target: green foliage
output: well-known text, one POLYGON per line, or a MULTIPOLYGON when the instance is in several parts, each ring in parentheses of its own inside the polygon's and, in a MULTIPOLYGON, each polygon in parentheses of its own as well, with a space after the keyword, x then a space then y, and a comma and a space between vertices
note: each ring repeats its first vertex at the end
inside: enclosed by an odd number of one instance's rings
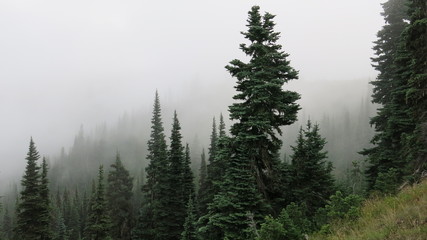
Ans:
POLYGON ((295 218, 300 214, 297 206, 297 205, 293 204, 292 206, 289 206, 285 209, 283 209, 277 219, 272 218, 271 216, 267 216, 264 223, 261 224, 261 228, 258 232, 259 236, 255 240, 280 240, 284 239, 289 240, 300 240, 304 239, 303 234, 301 227, 296 221, 301 221, 306 218, 299 219, 295 218), (291 216, 289 215, 288 210, 292 212, 292 213, 297 215, 291 216))
POLYGON ((374 186, 373 189, 383 193, 386 194, 392 194, 396 193, 398 185, 399 185, 398 170, 394 168, 390 168, 387 172, 381 172, 379 173, 374 186))
POLYGON ((334 195, 332 195, 328 203, 325 207, 328 217, 332 219, 348 219, 353 220, 357 219, 360 215, 360 206, 363 200, 363 198, 358 195, 352 194, 346 196, 338 190, 334 195))
POLYGON ((109 208, 110 217, 112 222, 111 235, 115 239, 129 239, 132 226, 132 207, 131 203, 133 183, 133 178, 129 176, 129 171, 125 168, 120 158, 119 152, 116 156, 116 161, 111 166, 112 170, 108 173, 108 179, 107 196, 109 208))

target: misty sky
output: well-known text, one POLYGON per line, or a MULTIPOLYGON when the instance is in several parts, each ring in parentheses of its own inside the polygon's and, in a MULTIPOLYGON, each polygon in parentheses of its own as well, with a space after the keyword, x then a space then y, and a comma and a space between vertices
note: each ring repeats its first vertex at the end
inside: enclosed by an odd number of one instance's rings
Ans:
POLYGON ((192 0, 173 1, 117 0, 89 1, 27 0, 0 0, 0 181, 13 172, 23 172, 29 139, 32 135, 42 155, 55 155, 63 145, 68 148, 82 123, 87 130, 102 122, 112 123, 123 113, 143 109, 151 110, 155 88, 160 91, 162 105, 181 110, 183 116, 191 111, 184 111, 194 99, 205 105, 206 109, 194 109, 194 116, 209 114, 208 119, 222 111, 227 111, 227 105, 212 103, 217 98, 225 98, 230 102, 235 81, 223 68, 231 59, 244 57, 238 47, 245 40, 239 32, 245 30, 247 13, 252 5, 260 5, 261 10, 275 14, 276 30, 282 33, 280 41, 285 52, 290 54, 291 65, 300 72, 300 82, 305 83, 333 80, 346 81, 361 79, 374 79, 376 74, 369 60, 373 53, 371 49, 377 32, 383 24, 380 1, 370 0, 288 0, 273 1, 225 0, 208 1, 192 0))

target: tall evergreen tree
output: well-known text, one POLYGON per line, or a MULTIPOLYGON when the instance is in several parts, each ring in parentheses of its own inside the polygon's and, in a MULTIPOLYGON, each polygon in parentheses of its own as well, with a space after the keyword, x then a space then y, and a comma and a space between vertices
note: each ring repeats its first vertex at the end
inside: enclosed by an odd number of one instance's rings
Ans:
POLYGON ((108 203, 110 210, 110 216, 112 224, 111 233, 111 237, 118 240, 124 240, 130 239, 130 231, 132 227, 131 223, 132 219, 132 206, 131 202, 132 194, 133 183, 133 179, 130 175, 128 170, 124 166, 121 160, 119 153, 117 153, 115 162, 111 166, 112 170, 108 173, 108 180, 107 195, 108 203))
POLYGON ((236 94, 233 98, 238 101, 229 107, 230 118, 238 121, 230 127, 232 135, 239 138, 242 144, 247 147, 247 156, 257 181, 258 190, 268 199, 269 188, 268 183, 272 181, 275 160, 282 143, 278 136, 282 134, 280 127, 294 123, 297 118, 299 107, 296 102, 299 98, 299 94, 295 92, 282 90, 283 85, 289 81, 298 78, 298 72, 290 66, 289 60, 287 60, 288 54, 282 51, 282 46, 277 43, 280 34, 274 31, 275 24, 273 21, 274 15, 267 13, 261 16, 258 5, 249 10, 248 31, 242 33, 251 44, 241 44, 240 48, 250 59, 248 64, 236 59, 231 61, 226 67, 230 74, 237 79, 236 94))
POLYGON ((175 110, 174 114, 170 139, 169 164, 169 184, 170 186, 168 200, 169 198, 168 213, 167 217, 162 220, 168 224, 167 234, 169 235, 162 239, 179 239, 183 229, 182 223, 184 222, 186 213, 185 208, 185 204, 184 199, 189 196, 183 196, 183 176, 184 156, 180 123, 179 122, 176 111, 175 110))
POLYGON ((138 220, 131 237, 135 240, 144 239, 167 239, 168 233, 169 235, 168 221, 164 221, 169 215, 168 211, 170 191, 169 178, 169 165, 167 151, 167 147, 164 132, 163 124, 161 116, 161 108, 158 94, 156 90, 154 105, 150 139, 148 142, 148 152, 147 159, 151 161, 146 169, 147 177, 147 181, 142 190, 144 194, 144 200, 143 205, 139 213, 138 220))
POLYGON ((28 154, 26 158, 27 162, 25 173, 21 182, 23 189, 21 192, 20 200, 17 206, 17 228, 16 234, 18 239, 42 239, 42 228, 40 218, 42 215, 42 203, 40 195, 40 180, 41 176, 39 171, 40 167, 36 164, 40 156, 31 137, 28 154))
POLYGON ((316 123, 313 127, 310 121, 308 121, 305 131, 301 128, 297 139, 296 146, 292 146, 293 153, 292 157, 292 166, 294 178, 292 180, 292 190, 295 202, 302 203, 307 207, 309 216, 313 216, 317 209, 324 206, 329 198, 334 192, 334 180, 331 172, 332 170, 332 164, 326 160, 327 156, 327 152, 323 150, 326 143, 325 139, 320 136, 319 132, 319 128, 316 123))
POLYGON ((88 240, 105 240, 110 239, 109 231, 111 227, 111 221, 109 215, 107 202, 105 190, 103 165, 100 165, 99 169, 98 178, 98 182, 94 192, 92 193, 91 202, 89 208, 88 220, 86 228, 86 234, 88 240))
POLYGON ((372 148, 362 151, 362 154, 367 155, 370 164, 366 171, 369 190, 370 189, 382 190, 377 182, 379 176, 396 169, 395 185, 402 181, 403 177, 408 174, 408 161, 411 161, 405 155, 403 148, 407 134, 411 134, 415 127, 406 96, 408 91, 408 80, 411 74, 410 66, 411 62, 410 55, 405 45, 404 39, 405 31, 408 25, 407 4, 408 0, 389 0, 383 4, 383 15, 386 23, 382 29, 377 33, 378 39, 374 47, 376 57, 372 58, 374 68, 380 72, 376 80, 371 82, 374 86, 373 90, 372 101, 381 105, 377 112, 377 116, 371 118, 371 124, 375 125, 376 134, 371 141, 374 145, 372 148))

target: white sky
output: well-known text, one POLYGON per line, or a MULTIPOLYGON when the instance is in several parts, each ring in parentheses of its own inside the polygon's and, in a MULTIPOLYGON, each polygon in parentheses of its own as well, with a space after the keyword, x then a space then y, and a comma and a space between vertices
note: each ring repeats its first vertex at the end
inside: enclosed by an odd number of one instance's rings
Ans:
MULTIPOLYGON (((276 15, 276 30, 282 33, 280 41, 285 52, 290 53, 291 65, 300 71, 300 81, 348 80, 374 78, 376 74, 370 65, 371 49, 377 32, 383 24, 380 1, 370 0, 287 0, 274 1, 222 0, 211 1, 189 0, 174 1, 82 0, 65 1, 55 0, 0 0, 0 181, 16 171, 23 172, 29 137, 33 136, 40 152, 45 155, 56 154, 61 146, 68 147, 82 123, 90 128, 101 122, 111 122, 124 112, 141 109, 151 109, 154 92, 157 87, 165 103, 173 108, 184 99, 191 99, 192 95, 202 96, 206 94, 206 103, 220 97, 231 98, 234 82, 224 68, 231 59, 244 57, 237 46, 244 41, 240 31, 246 30, 247 13, 252 5, 260 5, 262 12, 267 11, 276 15)), ((211 116, 227 109, 227 106, 210 105, 211 116)))

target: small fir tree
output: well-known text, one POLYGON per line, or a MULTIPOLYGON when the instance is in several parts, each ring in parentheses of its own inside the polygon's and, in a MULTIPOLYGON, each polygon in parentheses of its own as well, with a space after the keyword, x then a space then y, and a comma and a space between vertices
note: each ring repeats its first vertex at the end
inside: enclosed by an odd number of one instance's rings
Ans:
POLYGON ((117 151, 115 162, 111 166, 112 170, 108 173, 108 180, 107 195, 108 203, 110 210, 110 216, 112 224, 111 233, 111 237, 118 240, 120 239, 124 240, 130 238, 130 234, 132 217, 132 207, 131 203, 133 183, 133 179, 130 175, 128 170, 124 166, 121 160, 119 153, 117 151))
POLYGON ((89 240, 107 240, 111 238, 109 233, 111 226, 111 221, 109 215, 107 202, 105 190, 103 165, 99 166, 98 182, 94 192, 92 193, 91 204, 89 208, 88 220, 86 228, 86 234, 89 240))

